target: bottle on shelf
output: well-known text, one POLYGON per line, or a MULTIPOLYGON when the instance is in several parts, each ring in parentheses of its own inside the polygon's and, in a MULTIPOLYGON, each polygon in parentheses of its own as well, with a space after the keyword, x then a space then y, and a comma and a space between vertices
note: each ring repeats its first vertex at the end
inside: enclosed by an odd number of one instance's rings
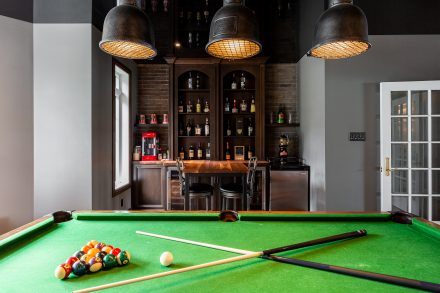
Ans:
POLYGON ((188 156, 189 160, 194 160, 195 156, 195 151, 193 145, 190 145, 189 152, 188 151, 188 156))
POLYGON ((241 73, 240 82, 240 86, 243 91, 246 87, 246 78, 243 72, 241 73))
POLYGON ((196 111, 197 113, 201 113, 201 102, 199 97, 197 100, 196 107, 196 111))
POLYGON ((188 48, 192 48, 193 46, 193 34, 194 33, 190 32, 188 34, 188 48))
POLYGON ((225 113, 229 113, 230 111, 230 106, 228 97, 226 97, 226 99, 224 109, 225 113))
POLYGON ((179 124, 179 136, 184 136, 185 130, 184 132, 184 128, 183 121, 180 121, 179 124))
POLYGON ((201 129, 200 124, 196 124, 195 129, 195 136, 201 136, 202 128, 201 129))
POLYGON ((181 147, 179 154, 179 158, 183 160, 185 159, 185 152, 184 147, 181 147))
POLYGON ((187 14, 187 23, 190 24, 192 23, 192 11, 188 11, 187 14))
POLYGON ((225 159, 227 160, 231 160, 230 148, 229 147, 229 142, 227 142, 225 155, 225 159))
POLYGON ((196 13, 196 20, 197 26, 200 26, 201 24, 201 13, 202 12, 198 11, 196 13))
POLYGON ((206 117, 205 129, 204 133, 205 131, 205 136, 209 136, 210 134, 210 128, 209 119, 210 118, 206 117))
POLYGON ((198 160, 202 160, 203 158, 203 150, 200 142, 199 142, 197 150, 197 158, 198 160))
POLYGON ((251 159, 253 156, 253 150, 251 145, 248 146, 248 151, 247 155, 248 159, 251 159))
POLYGON ((196 89, 199 89, 200 87, 200 76, 198 72, 196 75, 196 89))
POLYGON ((205 106, 203 111, 205 112, 203 113, 209 113, 210 112, 209 103, 207 99, 205 102, 205 106))
POLYGON ((277 115, 277 123, 280 124, 284 124, 285 122, 285 115, 281 107, 280 108, 277 115))
POLYGON ((203 14, 205 19, 205 23, 208 24, 209 20, 209 5, 208 0, 206 0, 205 3, 204 11, 203 14))
POLYGON ((229 136, 233 135, 232 134, 232 132, 230 126, 230 120, 228 120, 227 125, 226 135, 229 136))
POLYGON ((232 114, 233 113, 235 114, 238 113, 238 111, 236 99, 234 99, 233 102, 232 114))
POLYGON ((188 99, 187 110, 186 112, 188 113, 192 113, 193 106, 191 100, 192 99, 188 99))
POLYGON ((237 85, 236 80, 235 73, 234 73, 232 78, 231 89, 233 89, 233 90, 237 89, 237 85))
POLYGON ((253 136, 254 134, 254 128, 252 120, 251 116, 250 118, 249 116, 248 132, 248 136, 253 136))
POLYGON ((243 99, 241 104, 240 107, 241 112, 247 112, 247 104, 245 100, 243 99))
POLYGON ((183 26, 185 24, 184 13, 183 9, 179 11, 179 25, 183 26))
MULTIPOLYGON (((189 74, 187 81, 187 85, 188 89, 193 89, 193 79, 192 74, 190 71, 189 74)), ((189 33, 190 35, 192 34, 190 33, 189 33)))
POLYGON ((256 111, 255 99, 252 97, 250 111, 251 113, 255 113, 256 111))
POLYGON ((192 126, 190 121, 188 118, 186 128, 186 134, 187 136, 191 136, 192 134, 192 126))
POLYGON ((210 144, 209 142, 205 151, 205 154, 206 160, 210 160, 211 159, 211 155, 210 144))
POLYGON ((183 99, 181 97, 179 100, 178 109, 178 113, 183 113, 184 111, 183 99))

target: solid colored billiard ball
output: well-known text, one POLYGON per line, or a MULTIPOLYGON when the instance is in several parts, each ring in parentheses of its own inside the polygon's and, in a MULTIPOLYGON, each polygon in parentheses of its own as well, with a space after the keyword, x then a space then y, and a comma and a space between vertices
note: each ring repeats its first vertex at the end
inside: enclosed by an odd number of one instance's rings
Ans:
POLYGON ((98 252, 95 256, 96 257, 100 257, 98 258, 102 259, 108 254, 104 251, 102 251, 98 252))
POLYGON ((107 254, 111 253, 109 252, 114 248, 111 246, 106 246, 102 248, 101 251, 105 252, 107 254))
POLYGON ((78 251, 74 253, 73 256, 78 258, 79 259, 86 253, 83 251, 78 251))
POLYGON ((121 251, 121 249, 119 248, 113 248, 110 252, 110 254, 114 254, 112 255, 117 256, 121 251))
POLYGON ((54 272, 54 276, 59 279, 64 280, 62 279, 67 279, 71 272, 72 272, 72 268, 71 265, 70 265, 66 263, 58 265, 54 272))
POLYGON ((100 242, 97 241, 95 240, 90 240, 87 244, 88 246, 93 247, 100 242))
POLYGON ((128 264, 130 262, 131 256, 129 252, 127 251, 121 251, 117 256, 116 258, 118 263, 120 266, 128 264))
POLYGON ((75 275, 80 276, 81 276, 87 273, 89 268, 88 269, 88 265, 83 261, 78 261, 74 263, 72 267, 72 271, 75 275))
POLYGON ((171 252, 165 251, 167 252, 162 253, 160 257, 160 262, 163 266, 167 266, 171 265, 173 260, 173 256, 171 252))
POLYGON ((95 256, 88 254, 83 255, 80 259, 80 260, 86 262, 84 263, 89 263, 89 261, 95 256))
POLYGON ((69 257, 66 261, 65 263, 70 265, 71 267, 76 261, 80 260, 76 257, 74 256, 70 257, 69 257))
POLYGON ((103 268, 106 269, 110 269, 116 266, 117 264, 116 256, 115 256, 112 254, 108 254, 104 257, 103 262, 103 268))
POLYGON ((102 269, 103 263, 102 259, 98 257, 92 257, 88 263, 89 267, 89 271, 93 273, 98 271, 102 269))
POLYGON ((86 253, 93 247, 91 247, 87 245, 86 245, 82 247, 81 250, 82 251, 85 253, 86 253))
POLYGON ((94 256, 99 252, 100 252, 100 249, 96 248, 91 248, 88 252, 87 254, 94 256))
POLYGON ((94 246, 94 247, 100 250, 107 245, 103 244, 105 243, 100 242, 98 243, 94 246))

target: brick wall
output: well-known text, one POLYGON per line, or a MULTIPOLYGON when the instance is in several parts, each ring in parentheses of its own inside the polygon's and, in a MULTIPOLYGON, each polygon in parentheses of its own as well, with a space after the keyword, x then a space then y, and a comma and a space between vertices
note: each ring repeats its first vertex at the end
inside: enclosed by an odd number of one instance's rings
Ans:
POLYGON ((266 145, 266 157, 274 157, 278 156, 279 146, 279 138, 282 134, 286 134, 291 139, 288 151, 290 156, 298 156, 298 138, 299 130, 297 127, 289 125, 285 127, 270 126, 270 112, 275 117, 281 107, 285 113, 287 120, 289 112, 293 117, 293 122, 298 123, 299 121, 298 111, 297 86, 297 66, 293 63, 287 63, 283 64, 270 64, 266 66, 266 94, 265 101, 266 123, 266 131, 265 135, 266 145))

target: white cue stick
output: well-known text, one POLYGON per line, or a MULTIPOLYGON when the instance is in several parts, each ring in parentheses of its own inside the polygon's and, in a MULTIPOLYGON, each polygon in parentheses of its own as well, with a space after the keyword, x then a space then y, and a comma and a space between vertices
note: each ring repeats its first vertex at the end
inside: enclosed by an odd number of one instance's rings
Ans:
POLYGON ((148 280, 167 276, 186 272, 204 268, 214 266, 221 265, 234 262, 262 256, 264 252, 255 252, 247 254, 233 257, 211 262, 206 263, 188 267, 171 271, 140 277, 126 280, 89 288, 73 291, 71 293, 81 293, 92 292, 125 285, 129 284, 148 280))

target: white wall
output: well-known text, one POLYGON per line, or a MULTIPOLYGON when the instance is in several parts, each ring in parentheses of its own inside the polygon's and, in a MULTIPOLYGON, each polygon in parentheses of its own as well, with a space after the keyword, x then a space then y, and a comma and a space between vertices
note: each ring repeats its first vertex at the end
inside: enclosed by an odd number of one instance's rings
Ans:
POLYGON ((6 17, 0 15, 0 38, 1 42, 0 51, 0 151, 0 234, 32 220, 33 216, 33 105, 33 54, 32 50, 33 28, 31 23, 26 22, 6 17))
POLYGON ((37 217, 57 210, 92 209, 92 174, 91 170, 92 154, 91 148, 92 122, 92 96, 91 24, 34 24, 34 135, 35 139, 34 156, 34 174, 35 178, 34 195, 34 215, 37 217))
POLYGON ((325 96, 325 66, 324 61, 305 57, 300 60, 298 68, 299 73, 298 77, 301 135, 301 146, 300 151, 306 164, 311 166, 310 175, 311 179, 310 186, 311 210, 324 210, 326 202, 325 194, 326 190, 326 156, 325 133, 326 129, 325 96))

